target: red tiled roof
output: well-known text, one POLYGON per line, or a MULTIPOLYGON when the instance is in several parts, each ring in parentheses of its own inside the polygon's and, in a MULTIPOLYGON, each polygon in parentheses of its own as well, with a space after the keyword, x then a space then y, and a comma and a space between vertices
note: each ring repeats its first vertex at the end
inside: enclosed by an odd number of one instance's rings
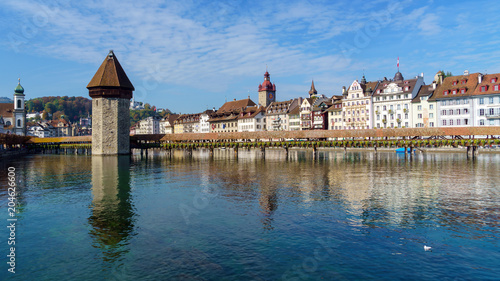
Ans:
POLYGON ((470 94, 472 95, 482 95, 495 94, 499 94, 500 92, 500 74, 491 74, 487 75, 483 75, 481 83, 477 85, 476 90, 470 94), (483 92, 481 91, 483 86, 485 87, 485 91, 483 92), (499 90, 495 90, 495 85, 497 85, 499 90), (493 79, 496 81, 492 82, 492 80, 493 79))
POLYGON ((247 109, 242 112, 240 112, 238 119, 246 119, 253 118, 257 115, 262 112, 265 112, 265 108, 262 106, 259 107, 255 106, 253 107, 248 107, 247 109))
POLYGON ((254 106, 256 105, 252 100, 248 98, 249 99, 237 100, 227 102, 220 108, 219 108, 218 112, 230 112, 234 110, 238 110, 242 108, 246 108, 250 106, 254 106))
POLYGON ((478 73, 474 73, 472 74, 446 77, 441 84, 438 85, 432 96, 429 100, 464 97, 472 95, 476 88, 478 81, 478 73), (461 89, 465 89, 465 93, 461 93, 461 89), (453 94, 453 90, 456 90, 456 94, 453 94), (448 93, 445 96, 445 91, 448 93))

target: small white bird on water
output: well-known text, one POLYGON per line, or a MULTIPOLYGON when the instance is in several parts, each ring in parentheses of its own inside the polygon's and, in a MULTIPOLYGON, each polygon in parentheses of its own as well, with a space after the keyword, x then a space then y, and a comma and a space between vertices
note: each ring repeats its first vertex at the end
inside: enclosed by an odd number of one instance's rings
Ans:
POLYGON ((432 247, 424 245, 424 250, 427 251, 431 251, 432 247))

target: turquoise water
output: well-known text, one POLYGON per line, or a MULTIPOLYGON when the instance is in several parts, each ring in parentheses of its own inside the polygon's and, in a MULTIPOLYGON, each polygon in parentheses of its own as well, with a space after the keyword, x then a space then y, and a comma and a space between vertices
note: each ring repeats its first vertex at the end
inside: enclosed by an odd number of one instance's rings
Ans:
POLYGON ((158 151, 141 160, 139 155, 120 157, 98 157, 67 155, 37 155, 5 161, 0 165, 0 211, 3 224, 8 225, 7 167, 16 167, 16 179, 19 183, 16 234, 16 274, 9 273, 7 263, 9 230, 2 226, 0 254, 4 261, 0 269, 0 279, 7 280, 333 280, 398 279, 424 280, 439 279, 497 279, 500 274, 499 222, 500 218, 500 154, 480 154, 476 161, 468 161, 465 154, 436 154, 418 155, 410 160, 392 153, 355 152, 351 153, 321 151, 318 158, 313 159, 310 151, 291 151, 289 160, 282 152, 269 150, 264 161, 258 152, 241 150, 238 159, 229 151, 217 151, 211 160, 207 151, 195 151, 192 156, 177 150, 172 158, 158 151), (424 245, 431 246, 432 251, 424 251, 424 245))

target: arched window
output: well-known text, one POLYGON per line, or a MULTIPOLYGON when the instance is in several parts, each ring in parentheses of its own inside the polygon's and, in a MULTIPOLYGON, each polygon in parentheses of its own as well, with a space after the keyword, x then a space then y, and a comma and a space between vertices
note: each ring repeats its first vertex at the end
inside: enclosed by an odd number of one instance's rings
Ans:
POLYGON ((20 109, 22 108, 21 103, 21 99, 18 99, 17 102, 17 108, 20 109))

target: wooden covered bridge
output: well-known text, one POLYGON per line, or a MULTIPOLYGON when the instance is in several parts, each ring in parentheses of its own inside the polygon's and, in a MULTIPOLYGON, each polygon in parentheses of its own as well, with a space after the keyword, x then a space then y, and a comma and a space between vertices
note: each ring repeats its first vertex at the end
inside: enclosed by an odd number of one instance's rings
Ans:
MULTIPOLYGON (((316 151, 318 147, 347 148, 351 147, 376 149, 382 147, 391 147, 395 148, 402 147, 414 148, 435 147, 462 147, 475 156, 478 147, 495 146, 500 145, 500 126, 493 127, 468 127, 422 128, 367 129, 363 130, 325 130, 303 131, 273 131, 251 132, 213 133, 199 133, 138 135, 130 136, 130 149, 146 150, 150 148, 175 149, 183 149, 190 150, 200 148, 214 149, 223 147, 233 148, 237 154, 238 148, 259 148, 264 153, 266 147, 280 147, 286 149, 295 147, 302 148, 310 148, 316 151)), ((91 150, 92 136, 79 136, 77 137, 45 138, 29 138, 21 144, 32 151, 42 151, 48 149, 72 149, 86 154, 91 150)))

